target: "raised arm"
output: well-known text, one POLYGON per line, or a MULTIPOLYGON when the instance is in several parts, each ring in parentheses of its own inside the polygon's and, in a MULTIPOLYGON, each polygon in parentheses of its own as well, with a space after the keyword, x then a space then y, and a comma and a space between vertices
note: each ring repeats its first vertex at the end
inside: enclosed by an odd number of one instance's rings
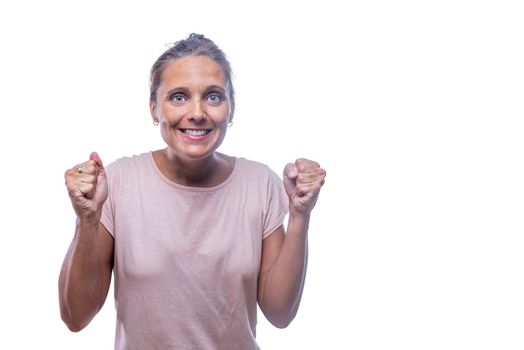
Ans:
POLYGON ((67 189, 74 209, 77 216, 75 234, 63 263, 59 279, 59 297, 61 317, 71 331, 79 331, 85 327, 97 313, 105 302, 109 288, 113 263, 114 239, 100 222, 103 204, 107 198, 108 192, 107 179, 102 162, 96 153, 92 153, 88 161, 66 171, 65 176, 67 189))
POLYGON ((310 216, 311 212, 317 201, 320 189, 323 184, 326 173, 316 162, 304 159, 298 159, 294 164, 288 163, 284 171, 284 184, 289 200, 289 216, 287 234, 283 226, 279 228, 263 241, 261 266, 259 275, 258 292, 258 302, 261 309, 269 321, 277 327, 282 328, 287 327, 297 313, 302 294, 307 267, 307 253, 308 247, 307 238, 310 216))

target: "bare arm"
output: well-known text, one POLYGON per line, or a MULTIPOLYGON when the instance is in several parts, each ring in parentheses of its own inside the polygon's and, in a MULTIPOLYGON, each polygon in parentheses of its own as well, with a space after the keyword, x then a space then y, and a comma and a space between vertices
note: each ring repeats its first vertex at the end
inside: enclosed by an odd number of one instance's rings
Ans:
POLYGON ((301 222, 293 223, 290 218, 288 225, 288 233, 286 234, 283 225, 263 241, 263 248, 261 268, 259 276, 259 284, 258 301, 261 309, 269 321, 276 327, 284 328, 291 322, 297 313, 301 298, 307 269, 307 226, 303 226, 301 222))
POLYGON ((59 296, 61 317, 71 331, 79 331, 85 327, 99 311, 103 305, 107 296, 110 284, 113 265, 113 256, 114 242, 112 237, 102 224, 86 223, 77 218, 75 234, 62 266, 59 279, 59 296))
POLYGON ((107 197, 107 182, 104 168, 100 159, 97 154, 93 153, 90 160, 67 171, 65 175, 68 192, 77 216, 76 229, 73 239, 63 263, 59 279, 59 298, 61 317, 71 331, 80 331, 88 324, 104 304, 110 285, 113 262, 114 241, 110 234, 100 222, 102 206, 107 197))
POLYGON ((297 313, 301 298, 307 269, 308 246, 307 237, 311 211, 316 203, 320 189, 324 182, 325 172, 317 163, 302 159, 298 159, 294 164, 287 164, 284 174, 284 182, 287 193, 290 199, 290 213, 286 235, 283 225, 263 241, 261 266, 259 275, 258 292, 258 302, 262 311, 270 322, 277 327, 282 328, 287 327, 297 313))

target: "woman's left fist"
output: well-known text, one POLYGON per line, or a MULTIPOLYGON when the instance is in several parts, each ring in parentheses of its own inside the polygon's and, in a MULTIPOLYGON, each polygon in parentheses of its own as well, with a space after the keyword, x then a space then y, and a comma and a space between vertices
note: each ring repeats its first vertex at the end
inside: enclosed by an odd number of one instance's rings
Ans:
POLYGON ((299 158, 293 163, 288 163, 285 167, 283 175, 284 186, 289 199, 289 206, 290 214, 295 216, 300 215, 306 216, 310 214, 315 205, 319 195, 320 190, 325 181, 326 171, 320 167, 318 163, 307 159, 299 158))

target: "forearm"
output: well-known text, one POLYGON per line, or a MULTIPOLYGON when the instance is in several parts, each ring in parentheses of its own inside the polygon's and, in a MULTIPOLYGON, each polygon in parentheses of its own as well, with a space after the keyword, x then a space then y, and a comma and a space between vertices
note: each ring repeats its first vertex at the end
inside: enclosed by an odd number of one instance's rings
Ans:
POLYGON ((97 238, 98 232, 98 223, 93 222, 87 223, 77 220, 75 235, 62 266, 59 279, 59 293, 61 317, 71 330, 78 331, 85 327, 96 314, 102 305, 105 299, 104 290, 103 275, 98 256, 98 242, 97 238))
POLYGON ((279 254, 273 266, 268 274, 264 292, 264 298, 263 302, 268 315, 276 326, 285 327, 290 323, 295 316, 299 306, 306 275, 308 247, 307 236, 309 221, 309 216, 296 216, 290 215, 287 230, 283 244, 279 254))

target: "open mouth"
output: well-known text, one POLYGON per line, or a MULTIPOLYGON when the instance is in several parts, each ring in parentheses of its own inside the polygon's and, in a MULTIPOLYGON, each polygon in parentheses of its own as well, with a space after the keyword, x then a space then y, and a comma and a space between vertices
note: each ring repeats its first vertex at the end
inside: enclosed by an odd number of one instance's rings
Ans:
POLYGON ((203 136, 208 134, 213 130, 211 129, 179 129, 182 133, 193 136, 203 136))

